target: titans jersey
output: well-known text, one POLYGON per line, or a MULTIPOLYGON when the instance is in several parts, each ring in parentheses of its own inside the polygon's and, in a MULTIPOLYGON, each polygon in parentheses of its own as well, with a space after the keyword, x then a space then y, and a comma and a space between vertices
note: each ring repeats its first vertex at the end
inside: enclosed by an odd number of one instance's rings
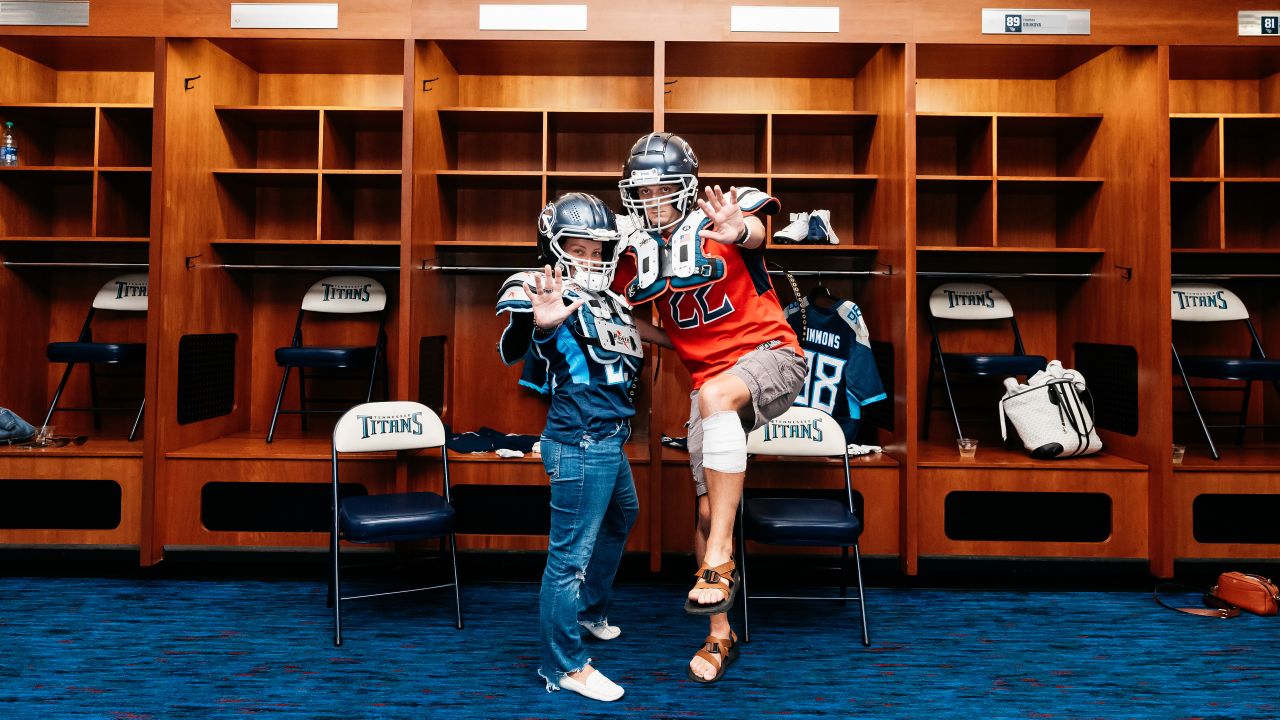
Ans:
MULTIPOLYGON (((745 354, 758 348, 788 347, 800 354, 800 346, 795 333, 787 323, 765 266, 763 248, 751 250, 698 238, 699 257, 721 270, 718 279, 687 290, 679 290, 673 282, 665 293, 653 299, 663 327, 685 367, 691 372, 695 390, 707 380, 728 370, 745 354)), ((626 255, 616 274, 614 287, 632 288, 637 274, 633 256, 626 255)), ((777 201, 769 198, 755 209, 761 211, 777 210, 777 201)))
MULTIPOLYGON (((809 365, 805 387, 793 404, 819 409, 832 415, 844 429, 847 442, 854 443, 863 406, 885 399, 885 393, 869 342, 869 332, 857 305, 849 301, 842 301, 828 310, 809 303, 807 313, 807 329, 801 341, 809 365)), ((800 306, 793 302, 786 310, 787 320, 798 334, 802 330, 800 306)))
POLYGON ((597 317, 615 325, 634 326, 629 309, 621 298, 611 292, 593 293, 567 285, 563 296, 568 302, 584 297, 589 301, 547 337, 533 332, 531 303, 518 288, 524 281, 532 285, 532 273, 523 273, 508 280, 499 299, 498 312, 510 312, 511 318, 499 346, 505 362, 512 364, 520 358, 516 353, 522 351, 524 364, 520 384, 552 397, 543 435, 556 441, 577 444, 585 433, 598 434, 611 431, 617 423, 636 415, 629 390, 641 364, 641 357, 606 350, 595 336, 598 326, 597 317))

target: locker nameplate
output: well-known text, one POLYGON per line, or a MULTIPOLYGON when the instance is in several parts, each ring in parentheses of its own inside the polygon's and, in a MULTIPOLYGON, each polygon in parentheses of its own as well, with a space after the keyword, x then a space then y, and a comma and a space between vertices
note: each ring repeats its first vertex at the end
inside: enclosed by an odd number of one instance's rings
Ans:
POLYGON ((2 0, 0 4, 0 25, 88 26, 90 9, 88 0, 2 0))
POLYGON ((983 8, 981 18, 982 34, 1060 35, 1090 35, 1090 10, 1065 9, 1060 10, 1001 8, 983 8))
POLYGON ((338 3, 231 3, 231 29, 338 29, 338 3))
POLYGON ((840 7, 746 6, 733 5, 731 9, 731 32, 822 32, 837 33, 840 29, 840 7))
POLYGON ((1238 11, 1238 36, 1275 36, 1280 37, 1280 10, 1260 10, 1256 11, 1238 11))
POLYGON ((579 31, 586 31, 588 26, 587 13, 587 5, 581 4, 537 5, 527 4, 480 4, 479 9, 479 30, 579 31))

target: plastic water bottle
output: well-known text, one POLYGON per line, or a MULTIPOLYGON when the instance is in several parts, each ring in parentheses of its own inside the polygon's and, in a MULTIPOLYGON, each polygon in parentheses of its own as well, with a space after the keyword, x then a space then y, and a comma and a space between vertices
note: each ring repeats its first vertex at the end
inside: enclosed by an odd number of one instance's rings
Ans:
POLYGON ((15 144, 12 131, 13 126, 13 122, 6 122, 2 143, 0 143, 0 166, 16 166, 19 164, 18 159, 18 150, 15 144))

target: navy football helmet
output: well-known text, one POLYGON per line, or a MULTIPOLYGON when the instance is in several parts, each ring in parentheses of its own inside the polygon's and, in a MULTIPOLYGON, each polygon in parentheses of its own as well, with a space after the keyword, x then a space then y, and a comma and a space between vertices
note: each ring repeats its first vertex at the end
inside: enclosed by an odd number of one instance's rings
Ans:
POLYGON ((598 198, 586 193, 575 192, 565 194, 544 208, 539 218, 539 250, 542 263, 564 268, 567 275, 585 290, 599 291, 607 289, 612 282, 623 244, 616 223, 614 212, 598 198), (566 249, 567 241, 574 238, 601 242, 601 260, 573 256, 566 249))
POLYGON ((624 165, 619 187, 623 206, 638 228, 661 231, 676 226, 694 209, 698 190, 698 159, 688 142, 673 133, 661 132, 646 134, 634 144, 624 165), (640 187, 672 184, 677 190, 660 196, 641 199, 639 192, 640 187), (672 205, 678 213, 674 219, 664 223, 660 221, 660 213, 654 212, 652 218, 649 211, 672 205))

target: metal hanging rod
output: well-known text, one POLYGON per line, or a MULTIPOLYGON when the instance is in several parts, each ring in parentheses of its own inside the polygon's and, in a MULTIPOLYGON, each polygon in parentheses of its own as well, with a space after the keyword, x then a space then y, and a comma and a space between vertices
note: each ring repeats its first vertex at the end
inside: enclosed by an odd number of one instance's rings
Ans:
POLYGON ((1212 274, 1202 273, 1174 273, 1171 277, 1175 280, 1228 280, 1239 279, 1243 280, 1262 279, 1280 279, 1280 274, 1274 273, 1250 273, 1246 274, 1228 273, 1216 273, 1212 274))
POLYGON ((317 271, 332 272, 336 271, 371 272, 396 272, 400 271, 400 266, 376 265, 290 265, 268 264, 189 264, 187 269, 261 270, 300 271, 317 271))
POLYGON ((929 278, 972 278, 995 279, 1023 279, 1027 278, 1054 279, 1087 279, 1093 277, 1094 273, 1050 273, 1028 272, 960 272, 938 271, 918 271, 915 276, 929 278))
MULTIPOLYGON (((523 267, 485 266, 445 266, 431 265, 424 262, 420 269, 430 271, 482 274, 511 274, 527 271, 535 271, 537 268, 523 267)), ((847 271, 833 270, 794 270, 789 272, 794 276, 830 276, 834 277, 847 276, 891 275, 890 271, 882 270, 847 271)), ((769 275, 785 275, 787 271, 769 270, 769 275)))
POLYGON ((4 261, 3 265, 7 267, 57 268, 98 268, 121 269, 149 269, 149 263, 118 263, 96 262, 38 262, 4 261))

